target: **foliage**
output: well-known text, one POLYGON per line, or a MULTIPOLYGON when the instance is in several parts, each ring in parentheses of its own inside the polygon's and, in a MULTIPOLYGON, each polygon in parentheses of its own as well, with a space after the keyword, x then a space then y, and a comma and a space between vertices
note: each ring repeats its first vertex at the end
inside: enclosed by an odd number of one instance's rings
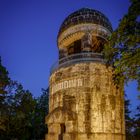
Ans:
POLYGON ((134 136, 137 140, 138 139, 140 138, 140 104, 137 108, 137 112, 138 112, 135 116, 135 125, 134 136))
POLYGON ((33 138, 37 140, 39 139, 43 139, 46 133, 47 126, 45 124, 45 118, 48 113, 48 106, 49 94, 49 90, 48 88, 46 89, 42 89, 42 95, 36 100, 37 102, 33 117, 34 118, 33 121, 33 129, 34 127, 32 134, 33 132, 33 138))
POLYGON ((140 1, 138 0, 131 0, 131 4, 128 10, 128 12, 122 19, 117 29, 114 31, 109 39, 109 41, 105 46, 104 50, 103 50, 106 60, 107 58, 107 63, 113 65, 115 69, 115 73, 114 78, 116 83, 122 85, 125 81, 126 83, 130 80, 137 80, 138 82, 138 87, 140 90, 140 59, 139 61, 140 55, 140 1))
POLYGON ((134 116, 132 119, 132 110, 131 112, 130 107, 131 103, 130 105, 130 100, 126 98, 128 97, 125 95, 125 126, 126 136, 126 140, 139 140, 140 136, 140 105, 137 106, 137 112, 134 116))
POLYGON ((6 87, 9 83, 8 71, 6 69, 1 63, 1 57, 0 60, 0 95, 4 94, 6 92, 5 89, 6 87))
POLYGON ((23 86, 17 82, 11 80, 8 76, 8 72, 5 67, 2 66, 1 61, 0 62, 0 139, 3 140, 8 140, 12 139, 23 140, 32 139, 36 140, 43 139, 45 135, 46 131, 45 120, 45 116, 47 115, 48 111, 48 96, 49 90, 47 89, 42 89, 42 95, 36 99, 35 98, 34 99, 30 91, 23 89, 23 86))
POLYGON ((134 122, 134 118, 133 118, 130 116, 131 112, 129 108, 130 106, 130 100, 126 98, 128 97, 125 95, 125 126, 126 138, 127 140, 131 140, 133 137, 133 131, 135 127, 134 122))
POLYGON ((30 139, 31 136, 30 129, 32 129, 32 124, 31 126, 32 118, 32 114, 34 111, 35 105, 35 101, 32 96, 32 95, 28 90, 24 90, 21 84, 19 84, 16 82, 11 81, 10 84, 7 89, 7 93, 4 100, 3 110, 1 110, 1 118, 4 118, 3 125, 5 126, 5 130, 2 130, 0 131, 1 135, 0 134, 1 138, 0 139, 14 139, 18 139, 23 140, 30 139))
MULTIPOLYGON (((6 88, 9 84, 9 80, 10 80, 8 76, 8 72, 5 67, 1 64, 1 57, 0 59, 0 107, 1 113, 5 108, 5 104, 4 106, 5 103, 4 102, 6 94, 6 89, 5 91, 6 88)), ((4 124, 5 120, 6 119, 0 116, 0 130, 4 130, 3 131, 5 130, 5 125, 4 124)))

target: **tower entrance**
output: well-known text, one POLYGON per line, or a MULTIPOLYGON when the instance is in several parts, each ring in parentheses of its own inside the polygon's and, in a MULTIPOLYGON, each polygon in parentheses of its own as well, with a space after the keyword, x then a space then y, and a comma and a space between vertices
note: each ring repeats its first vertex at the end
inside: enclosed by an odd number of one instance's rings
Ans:
POLYGON ((61 131, 59 132, 61 132, 59 136, 59 140, 64 140, 63 137, 66 131, 66 127, 64 123, 61 123, 60 125, 61 131))

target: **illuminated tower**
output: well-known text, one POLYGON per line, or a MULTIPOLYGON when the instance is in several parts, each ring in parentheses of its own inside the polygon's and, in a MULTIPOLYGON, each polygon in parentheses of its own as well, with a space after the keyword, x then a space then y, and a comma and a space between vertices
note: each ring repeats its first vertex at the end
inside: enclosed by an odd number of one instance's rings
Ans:
POLYGON ((125 140, 124 125, 124 110, 123 91, 115 86, 112 78, 113 72, 113 68, 110 66, 107 67, 103 58, 102 53, 103 47, 106 42, 108 38, 111 34, 112 30, 111 24, 106 16, 100 12, 95 10, 86 8, 83 8, 69 15, 64 21, 61 26, 58 34, 58 38, 57 42, 59 50, 59 59, 58 64, 53 66, 51 70, 50 83, 49 108, 49 113, 46 119, 46 123, 48 126, 48 134, 46 134, 46 140, 125 140))

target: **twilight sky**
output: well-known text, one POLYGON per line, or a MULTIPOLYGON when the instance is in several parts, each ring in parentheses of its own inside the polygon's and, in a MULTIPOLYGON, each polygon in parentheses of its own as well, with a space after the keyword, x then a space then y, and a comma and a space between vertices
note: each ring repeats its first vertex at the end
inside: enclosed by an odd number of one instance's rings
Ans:
MULTIPOLYGON (((14 80, 16 80, 22 84, 25 89, 29 89, 33 94, 35 96, 39 96, 41 93, 41 88, 46 88, 49 84, 49 72, 52 64, 56 62, 58 58, 58 52, 56 40, 58 31, 61 24, 66 17, 71 13, 79 9, 84 7, 88 7, 99 11, 105 14, 109 18, 114 30, 118 25, 119 21, 127 11, 129 4, 129 0, 0 0, 0 55, 2 58, 2 62, 9 72, 10 77, 14 80)), ((138 104, 137 98, 138 92, 136 89, 136 82, 131 82, 125 89, 128 96, 132 101, 132 109, 138 104)))

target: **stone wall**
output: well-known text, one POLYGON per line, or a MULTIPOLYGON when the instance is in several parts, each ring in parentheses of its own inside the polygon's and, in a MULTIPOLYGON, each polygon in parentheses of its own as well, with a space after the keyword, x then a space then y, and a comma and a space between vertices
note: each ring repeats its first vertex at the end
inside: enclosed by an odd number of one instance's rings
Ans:
POLYGON ((107 67, 103 64, 90 62, 91 63, 81 63, 72 65, 72 66, 61 68, 53 73, 50 78, 50 91, 49 110, 49 114, 46 118, 46 122, 48 125, 49 132, 46 136, 46 140, 125 140, 124 123, 124 97, 123 92, 119 89, 113 84, 112 75, 112 67, 107 67))

